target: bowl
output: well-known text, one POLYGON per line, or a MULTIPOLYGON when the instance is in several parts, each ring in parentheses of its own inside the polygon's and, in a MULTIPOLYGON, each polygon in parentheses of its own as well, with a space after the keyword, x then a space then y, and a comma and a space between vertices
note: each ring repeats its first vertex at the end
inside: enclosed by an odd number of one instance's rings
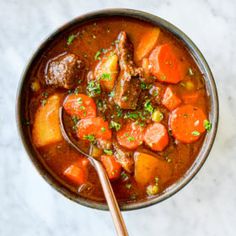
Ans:
POLYGON ((64 186, 59 181, 49 169, 37 158, 38 154, 36 150, 32 146, 27 130, 23 124, 24 119, 23 110, 26 99, 24 95, 24 89, 26 85, 26 79, 29 72, 29 69, 36 60, 38 56, 45 48, 47 44, 65 30, 76 25, 82 24, 88 21, 105 17, 114 16, 125 16, 142 20, 153 24, 170 32, 184 44, 193 57, 204 76, 206 89, 209 96, 210 104, 209 118, 212 123, 212 131, 206 134, 201 150, 190 168, 185 174, 185 175, 159 195, 154 198, 131 203, 120 204, 121 210, 132 210, 147 207, 160 202, 168 198, 176 193, 184 187, 195 176, 202 166, 207 158, 213 145, 217 130, 218 122, 219 105, 218 101, 217 90, 212 73, 207 63, 199 49, 196 46, 184 33, 175 26, 163 19, 157 16, 144 12, 131 9, 107 9, 88 13, 78 17, 61 27, 53 33, 41 44, 33 55, 28 64, 19 83, 17 96, 16 117, 19 134, 26 151, 30 159, 42 177, 54 188, 68 198, 82 205, 102 210, 109 210, 106 204, 83 198, 74 193, 64 186))

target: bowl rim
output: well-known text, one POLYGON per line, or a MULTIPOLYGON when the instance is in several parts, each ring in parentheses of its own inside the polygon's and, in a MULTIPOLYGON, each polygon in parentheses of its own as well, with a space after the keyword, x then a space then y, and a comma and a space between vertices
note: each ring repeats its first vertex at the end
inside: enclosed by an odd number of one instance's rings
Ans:
POLYGON ((63 195, 73 201, 87 207, 102 210, 108 210, 107 203, 98 202, 81 197, 71 191, 60 183, 53 175, 37 158, 30 142, 26 140, 26 136, 23 130, 22 113, 22 99, 24 85, 27 77, 27 74, 33 62, 37 56, 52 39, 67 29, 68 29, 79 23, 83 24, 87 21, 112 16, 118 16, 129 17, 152 23, 153 24, 165 29, 170 32, 184 44, 194 58, 199 68, 204 74, 204 80, 206 84, 208 93, 210 94, 211 106, 210 119, 212 123, 212 127, 211 132, 207 133, 203 145, 194 162, 187 172, 176 182, 159 195, 153 198, 135 202, 121 203, 120 207, 122 211, 134 210, 144 208, 155 204, 167 199, 175 194, 188 184, 198 172, 205 162, 210 152, 216 136, 219 117, 219 105, 217 89, 213 76, 208 64, 200 51, 190 38, 178 28, 172 24, 158 16, 143 11, 124 8, 111 8, 107 9, 93 11, 79 16, 66 23, 52 32, 37 48, 27 63, 20 80, 18 86, 16 98, 16 120, 19 136, 28 156, 32 163, 43 178, 55 189, 63 195))

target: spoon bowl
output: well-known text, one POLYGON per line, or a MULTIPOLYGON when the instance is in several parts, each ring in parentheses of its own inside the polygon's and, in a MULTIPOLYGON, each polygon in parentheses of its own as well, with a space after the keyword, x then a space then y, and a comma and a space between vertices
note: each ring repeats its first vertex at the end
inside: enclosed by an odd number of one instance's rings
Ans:
POLYGON ((60 127, 62 135, 66 142, 72 146, 72 147, 83 155, 87 157, 96 170, 98 174, 104 194, 108 205, 108 207, 111 213, 114 224, 116 229, 117 235, 121 236, 125 236, 128 235, 127 229, 122 216, 118 203, 112 188, 111 184, 104 168, 102 164, 92 156, 80 149, 80 147, 73 142, 68 135, 65 128, 63 118, 63 107, 60 107, 59 111, 59 115, 60 127))

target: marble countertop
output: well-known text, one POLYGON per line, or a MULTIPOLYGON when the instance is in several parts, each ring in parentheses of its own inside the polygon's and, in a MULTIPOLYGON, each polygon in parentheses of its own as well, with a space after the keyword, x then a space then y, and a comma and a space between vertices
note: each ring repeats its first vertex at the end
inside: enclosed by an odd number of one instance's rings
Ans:
POLYGON ((198 236, 206 235, 211 236, 232 236, 236 234, 236 98, 236 0, 201 0, 197 1, 181 0, 177 1, 163 0, 128 1, 116 0, 63 1, 53 0, 49 1, 43 0, 38 1, 30 0, 19 1, 13 0, 6 1, 0 0, 0 162, 0 236, 35 236, 68 235, 72 236, 83 235, 109 236, 115 234, 111 218, 109 213, 90 209, 76 204, 63 197, 49 186, 39 175, 29 161, 17 134, 15 119, 15 101, 17 85, 27 61, 42 40, 59 26, 79 15, 93 10, 112 7, 123 7, 143 10, 163 17, 183 30, 196 44, 205 56, 214 74, 219 93, 220 107, 220 120, 218 134, 214 146, 206 163, 194 180, 175 196, 157 205, 145 209, 123 213, 131 236, 158 235, 181 236, 185 235, 198 236))

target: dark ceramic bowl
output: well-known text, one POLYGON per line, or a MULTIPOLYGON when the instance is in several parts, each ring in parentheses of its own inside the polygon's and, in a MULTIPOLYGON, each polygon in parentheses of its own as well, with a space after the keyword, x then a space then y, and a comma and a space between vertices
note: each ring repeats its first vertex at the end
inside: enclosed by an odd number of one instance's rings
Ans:
POLYGON ((25 102, 24 91, 26 84, 26 79, 29 72, 29 69, 36 60, 38 56, 45 48, 47 44, 61 33, 72 26, 82 24, 90 20, 110 16, 126 16, 153 23, 153 24, 170 32, 183 42, 183 43, 192 55, 204 76, 207 91, 210 101, 210 111, 209 118, 212 123, 212 130, 206 136, 202 147, 195 161, 185 175, 174 184, 169 187, 163 192, 154 198, 136 202, 133 203, 121 204, 121 210, 131 210, 146 207, 162 201, 170 197, 184 187, 198 172, 204 163, 212 147, 216 135, 218 122, 218 99, 216 86, 212 74, 208 65, 202 54, 193 42, 181 31, 173 25, 157 16, 144 12, 128 9, 108 9, 85 14, 71 21, 49 36, 39 47, 32 57, 27 66, 19 84, 19 87, 17 97, 17 109, 16 113, 17 117, 17 123, 20 136, 24 146, 31 160, 36 168, 48 183, 65 196, 70 199, 80 204, 90 207, 102 210, 106 210, 108 209, 106 204, 100 203, 80 197, 61 184, 55 177, 51 171, 42 164, 37 157, 38 153, 32 146, 28 132, 25 129, 23 123, 24 116, 23 111, 25 102))

